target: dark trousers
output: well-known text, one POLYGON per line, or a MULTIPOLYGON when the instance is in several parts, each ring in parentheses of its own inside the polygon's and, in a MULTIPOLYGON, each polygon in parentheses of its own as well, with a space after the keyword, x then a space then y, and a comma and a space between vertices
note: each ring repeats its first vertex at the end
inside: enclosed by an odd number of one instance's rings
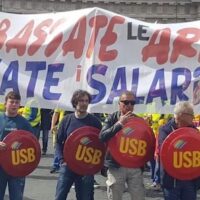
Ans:
POLYGON ((196 200, 197 196, 196 188, 194 182, 190 181, 181 181, 177 180, 174 188, 165 188, 163 189, 164 193, 164 199, 167 200, 196 200))
POLYGON ((76 199, 78 200, 82 200, 81 192, 82 190, 81 185, 82 187, 82 176, 78 175, 69 169, 66 165, 62 165, 60 168, 60 172, 58 180, 56 189, 56 193, 55 200, 63 200, 67 199, 68 194, 73 183, 75 183, 76 199))
POLYGON ((42 143, 43 147, 42 145, 42 151, 45 152, 47 151, 48 144, 49 130, 41 130, 42 134, 42 143))
POLYGON ((34 135, 35 135, 38 140, 39 140, 40 134, 40 124, 37 125, 33 127, 32 127, 34 135))
POLYGON ((75 183, 75 187, 76 197, 77 200, 93 200, 94 192, 94 186, 93 188, 94 181, 94 177, 93 175, 87 176, 81 176, 77 174, 72 171, 65 165, 63 167, 63 164, 60 168, 60 173, 57 184, 56 191, 56 195, 55 199, 58 200, 63 200, 67 199, 68 194, 73 183, 75 183))
POLYGON ((9 176, 1 167, 0 170, 0 200, 4 200, 5 191, 8 184, 9 198, 11 200, 23 200, 23 196, 25 183, 25 178, 23 177, 15 177, 9 176))

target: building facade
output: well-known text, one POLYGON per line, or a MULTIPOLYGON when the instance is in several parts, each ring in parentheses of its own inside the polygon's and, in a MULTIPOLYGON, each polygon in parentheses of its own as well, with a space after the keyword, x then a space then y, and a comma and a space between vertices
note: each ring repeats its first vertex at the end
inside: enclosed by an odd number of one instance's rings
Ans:
POLYGON ((98 7, 124 15, 133 18, 149 22, 168 23, 184 22, 189 21, 200 20, 200 0, 145 0, 85 0, 0 0, 0 7, 3 12, 19 13, 28 14, 35 13, 56 12, 73 10, 92 7, 98 7))

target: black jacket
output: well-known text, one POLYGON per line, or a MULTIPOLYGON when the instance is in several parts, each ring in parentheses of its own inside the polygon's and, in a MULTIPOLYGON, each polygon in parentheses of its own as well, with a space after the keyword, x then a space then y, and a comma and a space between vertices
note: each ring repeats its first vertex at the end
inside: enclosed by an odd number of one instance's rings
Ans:
POLYGON ((41 130, 49 130, 51 129, 51 125, 52 113, 53 113, 51 109, 41 109, 41 130))

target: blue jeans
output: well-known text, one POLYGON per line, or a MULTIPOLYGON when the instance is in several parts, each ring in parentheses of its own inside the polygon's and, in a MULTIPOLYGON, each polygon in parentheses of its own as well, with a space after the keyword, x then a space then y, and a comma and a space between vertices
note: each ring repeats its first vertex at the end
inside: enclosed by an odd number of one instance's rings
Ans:
POLYGON ((60 170, 58 169, 60 169, 60 165, 59 161, 58 156, 54 154, 53 162, 52 167, 54 169, 60 170))
POLYGON ((62 165, 60 168, 60 172, 57 184, 56 191, 55 200, 63 200, 67 199, 68 194, 73 183, 75 183, 75 187, 76 197, 77 200, 83 200, 81 193, 82 189, 82 176, 79 175, 70 170, 66 165, 62 165))
POLYGON ((53 162, 52 167, 53 168, 59 170, 60 166, 60 163, 57 151, 57 149, 56 147, 54 154, 53 162))
POLYGON ((161 180, 160 182, 160 160, 158 160, 160 159, 156 160, 155 170, 154 175, 154 182, 158 184, 160 184, 161 180))
POLYGON ((75 187, 76 197, 77 200, 94 200, 94 185, 93 187, 94 181, 94 177, 93 175, 87 176, 81 176, 77 174, 72 171, 65 165, 64 166, 62 165, 60 169, 60 173, 57 184, 56 191, 56 195, 55 199, 58 200, 63 200, 67 199, 68 194, 73 183, 75 183, 75 187))
POLYGON ((49 130, 41 130, 42 132, 42 142, 43 146, 42 151, 45 152, 47 151, 48 143, 49 130))
POLYGON ((5 191, 8 184, 8 186, 9 196, 10 200, 23 200, 23 196, 25 183, 25 177, 14 177, 10 176, 6 173, 5 172, 1 167, 0 169, 0 200, 2 200, 4 199, 5 191))
POLYGON ((83 183, 82 190, 82 194, 83 200, 94 200, 94 175, 86 175, 88 176, 83 176, 82 179, 82 185, 83 183))
POLYGON ((163 189, 164 193, 164 199, 167 200, 196 200, 197 196, 196 188, 194 183, 191 181, 181 181, 177 180, 176 182, 176 186, 173 188, 165 188, 163 189))
POLYGON ((151 178, 151 179, 154 183, 155 172, 156 162, 154 158, 150 161, 151 178))

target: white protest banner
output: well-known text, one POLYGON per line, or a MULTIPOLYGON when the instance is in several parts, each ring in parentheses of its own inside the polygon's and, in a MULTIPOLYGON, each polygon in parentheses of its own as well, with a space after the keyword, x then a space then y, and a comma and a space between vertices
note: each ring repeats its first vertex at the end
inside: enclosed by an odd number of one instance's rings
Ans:
POLYGON ((200 83, 199 79, 200 73, 200 56, 199 52, 200 28, 199 21, 185 23, 169 24, 158 24, 148 23, 136 20, 98 8, 88 8, 90 9, 77 10, 68 12, 41 14, 35 15, 0 13, 0 101, 3 102, 6 93, 11 90, 19 91, 22 97, 22 105, 31 99, 35 100, 39 103, 40 107, 49 108, 54 108, 57 106, 69 110, 72 108, 70 102, 73 92, 78 89, 82 89, 86 90, 92 94, 92 102, 89 108, 90 112, 103 112, 110 113, 117 110, 119 95, 125 90, 132 90, 135 94, 137 103, 135 107, 135 112, 148 112, 171 113, 176 102, 183 100, 190 100, 195 106, 195 111, 198 112, 200 100, 200 83))

